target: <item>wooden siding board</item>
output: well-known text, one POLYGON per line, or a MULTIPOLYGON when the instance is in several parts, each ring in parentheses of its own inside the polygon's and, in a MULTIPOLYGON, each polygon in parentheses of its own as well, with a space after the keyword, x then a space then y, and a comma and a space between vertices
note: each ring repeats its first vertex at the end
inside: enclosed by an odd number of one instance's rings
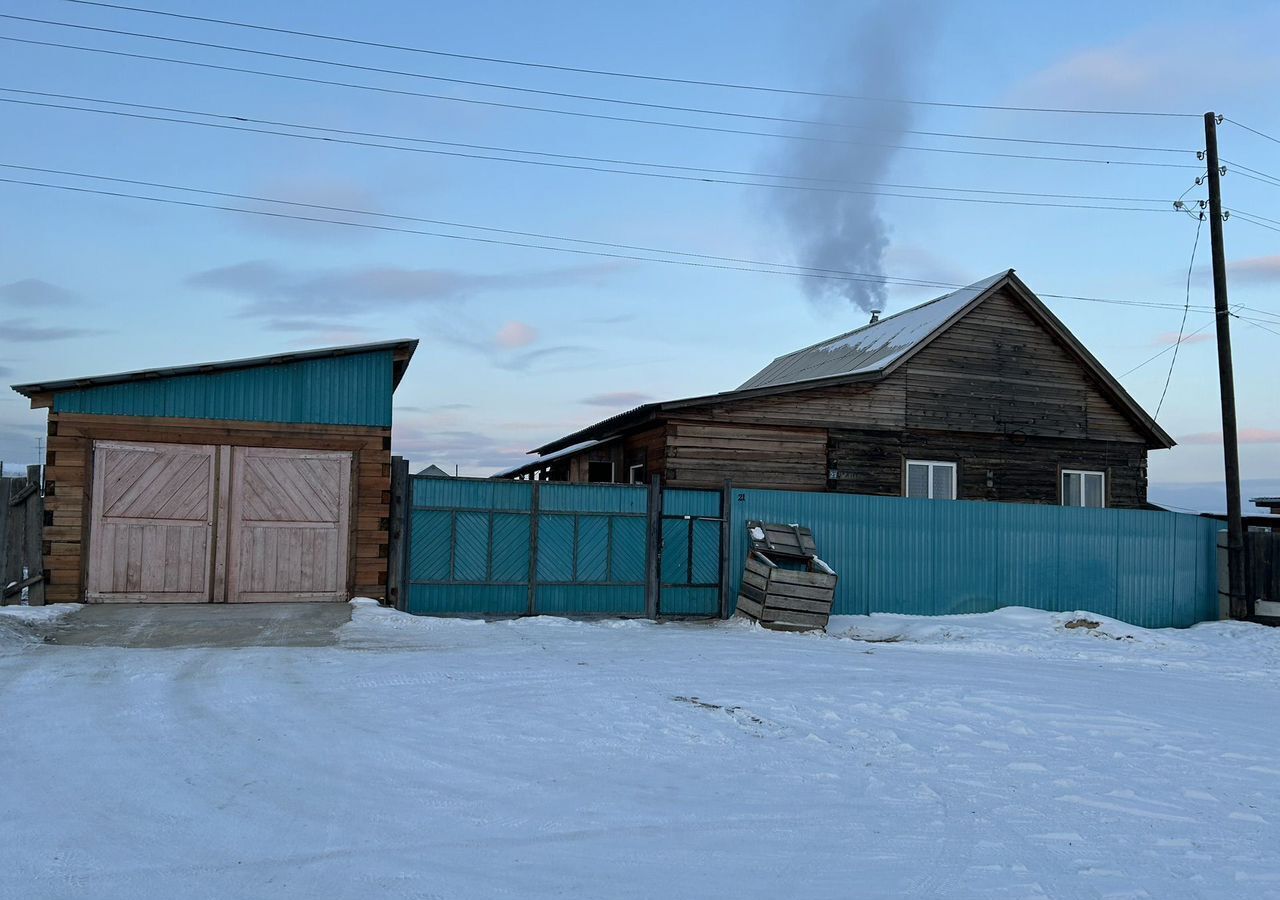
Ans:
POLYGON ((889 380, 903 379, 907 393, 906 428, 951 428, 962 431, 1003 433, 1017 430, 1029 435, 1144 443, 1146 439, 1101 390, 1075 356, 1046 329, 1006 289, 994 293, 916 355, 889 380))

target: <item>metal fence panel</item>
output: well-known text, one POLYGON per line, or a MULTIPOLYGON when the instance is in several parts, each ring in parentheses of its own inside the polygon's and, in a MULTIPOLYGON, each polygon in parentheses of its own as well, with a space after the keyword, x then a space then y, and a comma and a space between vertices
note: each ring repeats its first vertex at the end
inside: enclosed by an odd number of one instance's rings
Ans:
POLYGON ((1051 610, 1086 610, 1149 627, 1181 626, 1217 617, 1212 523, 1194 516, 1156 511, 1093 509, 778 491, 735 491, 731 511, 730 578, 735 597, 746 557, 745 522, 751 519, 804 524, 813 530, 821 557, 840 574, 833 612, 840 614, 894 612, 921 615, 982 612, 1013 604, 1051 610))
MULTIPOLYGON (((730 494, 728 563, 731 596, 736 596, 746 553, 745 522, 751 519, 804 524, 812 529, 822 558, 840 574, 833 612, 844 614, 891 612, 915 614, 974 613, 1014 605, 1053 610, 1087 610, 1149 627, 1184 626, 1217 617, 1216 522, 1198 517, 1154 511, 1092 509, 740 489, 730 494)), ((415 478, 411 480, 407 562, 409 611, 433 614, 565 614, 644 615, 648 550, 647 489, 620 485, 539 484, 468 479, 415 478), (536 546, 536 580, 530 585, 530 561, 536 546)), ((662 498, 659 615, 715 615, 719 608, 722 491, 666 490, 662 498)))
POLYGON ((643 615, 645 607, 648 489, 639 486, 540 484, 472 479, 415 477, 411 479, 408 527, 408 611, 442 615, 579 614, 643 615))

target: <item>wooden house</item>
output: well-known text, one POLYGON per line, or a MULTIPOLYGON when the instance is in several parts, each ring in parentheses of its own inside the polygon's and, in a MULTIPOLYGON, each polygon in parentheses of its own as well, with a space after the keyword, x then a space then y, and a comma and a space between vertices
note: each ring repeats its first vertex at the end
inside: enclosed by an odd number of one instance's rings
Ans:
POLYGON ((392 397, 418 342, 409 340, 314 350, 263 357, 13 386, 37 408, 49 409, 43 544, 46 601, 221 602, 291 600, 345 601, 353 595, 385 597, 388 583, 392 397))
POLYGON ((582 482, 642 482, 657 474, 672 487, 718 487, 728 480, 742 487, 1092 506, 1142 507, 1146 499, 1148 450, 1172 447, 1173 441, 1010 269, 921 305, 776 359, 731 392, 642 405, 536 448, 537 458, 496 477, 582 482))

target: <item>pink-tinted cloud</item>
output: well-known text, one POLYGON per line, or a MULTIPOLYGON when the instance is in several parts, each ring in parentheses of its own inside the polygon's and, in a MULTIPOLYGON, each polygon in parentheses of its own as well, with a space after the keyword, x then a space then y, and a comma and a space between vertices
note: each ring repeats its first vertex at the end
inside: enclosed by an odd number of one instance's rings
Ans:
MULTIPOLYGON (((1179 343, 1179 335, 1175 332, 1164 332, 1157 335, 1151 342, 1152 346, 1164 347, 1179 343)), ((1214 340, 1214 335, 1210 333, 1201 333, 1189 335, 1184 334, 1181 339, 1181 344, 1186 345, 1210 341, 1214 340)))
POLYGON ((1280 255, 1271 255, 1228 262, 1228 268, 1232 277, 1243 281, 1256 282, 1273 282, 1280 281, 1280 255))
POLYGON ((526 323, 512 320, 504 323, 495 336, 495 343, 500 347, 507 349, 514 349, 528 346, 536 341, 538 337, 538 331, 532 326, 526 323))
MULTIPOLYGON (((1244 444, 1261 444, 1280 443, 1280 429, 1245 428, 1238 431, 1238 442, 1244 444)), ((1187 444, 1222 444, 1222 432, 1201 432, 1184 436, 1180 439, 1180 443, 1187 444)))

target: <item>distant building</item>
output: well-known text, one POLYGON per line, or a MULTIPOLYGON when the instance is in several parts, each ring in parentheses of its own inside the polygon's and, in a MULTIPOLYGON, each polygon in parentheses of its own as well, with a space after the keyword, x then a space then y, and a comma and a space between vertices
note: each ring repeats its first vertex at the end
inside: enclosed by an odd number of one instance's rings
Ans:
POLYGON ((445 478, 452 477, 450 474, 436 465, 432 464, 417 472, 417 476, 430 477, 440 477, 445 478))
POLYGON ((643 482, 658 474, 671 487, 717 487, 727 480, 744 487, 1089 506, 1142 507, 1147 499, 1147 451, 1172 447, 1175 443, 1010 269, 899 314, 873 320, 859 329, 779 357, 732 392, 645 404, 536 448, 537 458, 494 477, 580 482, 643 482))
POLYGON ((1253 503, 1260 508, 1265 510, 1274 515, 1280 515, 1280 497, 1259 497, 1251 499, 1253 503))

